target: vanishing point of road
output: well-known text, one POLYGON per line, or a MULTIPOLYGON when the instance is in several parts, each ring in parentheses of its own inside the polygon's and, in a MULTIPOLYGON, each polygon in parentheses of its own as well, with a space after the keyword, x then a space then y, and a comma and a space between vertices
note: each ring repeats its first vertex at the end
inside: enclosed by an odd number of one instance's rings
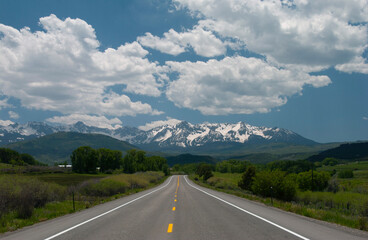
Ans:
POLYGON ((142 239, 157 240, 171 239, 180 240, 200 240, 204 239, 215 240, 245 239, 249 240, 282 239, 324 239, 343 240, 368 239, 368 233, 308 218, 244 199, 198 186, 185 176, 172 176, 159 186, 151 189, 116 200, 82 211, 30 226, 13 232, 0 235, 1 240, 22 239, 28 240, 39 239, 51 240, 72 239, 104 240, 121 239, 138 240, 142 239))

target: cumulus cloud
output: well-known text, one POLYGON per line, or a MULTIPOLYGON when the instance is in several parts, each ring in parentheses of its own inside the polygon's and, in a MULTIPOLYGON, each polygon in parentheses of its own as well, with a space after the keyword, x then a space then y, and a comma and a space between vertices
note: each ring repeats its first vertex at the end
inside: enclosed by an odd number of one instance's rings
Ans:
POLYGON ((144 46, 152 48, 171 55, 177 55, 186 51, 190 48, 198 55, 206 57, 212 57, 226 54, 226 44, 219 39, 210 31, 204 29, 202 25, 196 25, 193 29, 182 32, 179 33, 172 29, 165 33, 164 33, 162 38, 154 36, 150 33, 146 33, 145 36, 138 37, 137 40, 144 46))
POLYGON ((368 117, 363 117, 363 120, 368 120, 368 117))
POLYGON ((6 97, 5 99, 1 99, 0 102, 0 110, 4 108, 8 108, 13 106, 8 103, 8 99, 6 97))
POLYGON ((137 127, 141 130, 147 131, 154 128, 161 126, 170 125, 170 126, 174 126, 182 121, 180 120, 167 117, 167 119, 165 120, 151 121, 153 122, 147 123, 143 126, 141 126, 137 127))
POLYGON ((68 125, 74 124, 80 121, 81 122, 88 126, 111 129, 111 130, 116 129, 121 127, 122 123, 118 118, 115 118, 109 119, 104 116, 95 116, 79 114, 70 114, 72 115, 64 116, 56 116, 45 120, 51 123, 65 124, 68 125))
POLYGON ((227 57, 219 61, 213 59, 206 62, 166 62, 173 72, 178 72, 178 79, 169 84, 166 94, 169 100, 173 101, 177 106, 197 110, 206 115, 247 114, 258 112, 263 113, 267 112, 272 108, 280 106, 287 102, 287 97, 302 91, 304 85, 308 84, 318 88, 330 84, 330 79, 326 76, 312 76, 306 73, 300 71, 277 68, 260 59, 237 56, 238 57, 227 57))
POLYGON ((337 70, 349 73, 357 72, 356 73, 368 74, 368 64, 365 59, 361 57, 357 57, 352 61, 348 63, 338 65, 335 67, 337 70))
POLYGON ((9 120, 0 120, 0 126, 8 126, 13 124, 15 123, 9 120))
POLYGON ((4 95, 20 99, 22 106, 34 109, 57 111, 66 114, 76 113, 81 114, 90 114, 120 116, 126 115, 133 116, 137 114, 160 114, 160 112, 151 108, 150 104, 139 102, 134 102, 127 96, 123 92, 127 92, 157 97, 161 94, 161 88, 166 80, 165 68, 160 66, 155 62, 150 62, 145 56, 149 53, 137 42, 127 43, 115 49, 109 48, 103 51, 98 50, 100 45, 92 26, 80 19, 67 18, 62 20, 53 15, 45 17, 40 18, 40 26, 45 30, 33 32, 28 27, 18 30, 12 27, 0 24, 0 87, 4 95), (124 86, 123 91, 119 93, 106 90, 117 85, 124 86))
POLYGON ((201 17, 199 24, 209 30, 216 32, 221 36, 233 38, 243 42, 248 50, 266 56, 268 60, 281 64, 290 64, 313 67, 320 70, 327 67, 347 63, 362 55, 367 45, 368 33, 367 29, 368 13, 368 2, 364 0, 329 0, 319 1, 285 0, 281 1, 267 0, 262 1, 258 0, 243 1, 233 0, 220 0, 216 1, 208 0, 175 0, 176 3, 201 17))
POLYGON ((19 118, 19 114, 13 111, 9 111, 8 113, 10 118, 14 119, 18 119, 19 118))

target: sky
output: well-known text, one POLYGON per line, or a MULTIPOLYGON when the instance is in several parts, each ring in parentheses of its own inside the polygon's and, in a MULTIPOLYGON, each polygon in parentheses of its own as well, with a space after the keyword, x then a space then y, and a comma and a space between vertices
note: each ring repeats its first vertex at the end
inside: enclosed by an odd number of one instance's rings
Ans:
POLYGON ((217 123, 234 123, 242 121, 255 126, 278 127, 289 129, 305 137, 321 143, 364 140, 368 140, 368 2, 364 0, 262 0, 142 0, 138 1, 100 0, 0 0, 0 125, 38 121, 54 124, 71 124, 81 121, 88 125, 114 129, 123 126, 131 126, 147 129, 184 120, 194 124, 206 122, 217 123))

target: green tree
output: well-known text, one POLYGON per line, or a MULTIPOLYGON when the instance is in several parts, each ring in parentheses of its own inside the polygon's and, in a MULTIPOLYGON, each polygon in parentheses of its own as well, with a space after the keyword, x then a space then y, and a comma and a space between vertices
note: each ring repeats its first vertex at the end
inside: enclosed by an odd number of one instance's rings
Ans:
POLYGON ((254 181, 252 185, 252 190, 255 194, 260 195, 263 197, 272 197, 277 198, 283 200, 291 200, 295 197, 296 193, 296 185, 292 178, 287 175, 287 173, 279 170, 270 171, 270 170, 258 172, 254 178, 254 181))
POLYGON ((168 165, 166 164, 164 164, 162 168, 162 170, 165 175, 166 176, 170 175, 170 170, 168 165))
POLYGON ((208 181, 206 180, 213 176, 212 170, 212 166, 209 164, 200 164, 198 167, 196 173, 200 176, 198 177, 203 177, 203 182, 208 181))
POLYGON ((253 178, 255 177, 256 173, 256 168, 253 166, 249 166, 245 172, 243 173, 242 178, 238 183, 238 186, 243 189, 246 190, 251 190, 251 186, 253 182, 253 178))
POLYGON ((123 162, 123 169, 124 173, 135 173, 137 171, 136 160, 136 155, 137 151, 135 149, 131 149, 130 151, 129 149, 124 157, 123 162))
POLYGON ((5 148, 0 148, 0 162, 5 163, 16 165, 23 165, 24 162, 22 161, 19 153, 18 152, 11 149, 5 148))
POLYGON ((98 153, 99 157, 98 165, 100 166, 100 170, 101 172, 105 172, 108 170, 112 170, 119 169, 120 167, 121 162, 122 158, 122 152, 120 151, 107 149, 105 148, 100 148, 102 149, 98 149, 98 153))
POLYGON ((334 166, 338 164, 339 162, 337 159, 333 158, 326 158, 322 161, 322 165, 330 166, 334 166))
POLYGON ((346 169, 348 170, 343 170, 338 172, 338 178, 353 178, 354 176, 354 174, 352 170, 346 169))
POLYGON ((34 159, 34 157, 29 154, 25 153, 21 154, 20 155, 20 159, 25 163, 31 165, 36 165, 40 164, 34 159))
POLYGON ((71 156, 72 165, 72 169, 74 172, 81 173, 96 173, 96 171, 98 160, 98 152, 92 148, 88 146, 82 146, 84 147, 80 147, 73 151, 73 152, 71 156))
POLYGON ((312 178, 312 171, 307 171, 309 172, 302 172, 298 174, 297 179, 297 183, 300 190, 304 191, 309 190, 322 191, 328 186, 328 182, 330 178, 330 174, 327 172, 322 172, 314 171, 313 174, 313 181, 312 178))

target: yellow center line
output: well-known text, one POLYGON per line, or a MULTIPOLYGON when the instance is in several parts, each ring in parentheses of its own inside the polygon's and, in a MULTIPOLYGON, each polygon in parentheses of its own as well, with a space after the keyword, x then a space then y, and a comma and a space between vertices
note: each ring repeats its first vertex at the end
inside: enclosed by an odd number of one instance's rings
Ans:
POLYGON ((171 233, 173 228, 173 224, 170 224, 169 223, 167 232, 170 233, 171 233))
POLYGON ((175 195, 175 199, 177 196, 178 195, 175 195))
POLYGON ((176 209, 176 207, 174 207, 173 206, 172 211, 175 211, 176 209))
POLYGON ((178 200, 175 199, 174 201, 176 202, 178 200))

